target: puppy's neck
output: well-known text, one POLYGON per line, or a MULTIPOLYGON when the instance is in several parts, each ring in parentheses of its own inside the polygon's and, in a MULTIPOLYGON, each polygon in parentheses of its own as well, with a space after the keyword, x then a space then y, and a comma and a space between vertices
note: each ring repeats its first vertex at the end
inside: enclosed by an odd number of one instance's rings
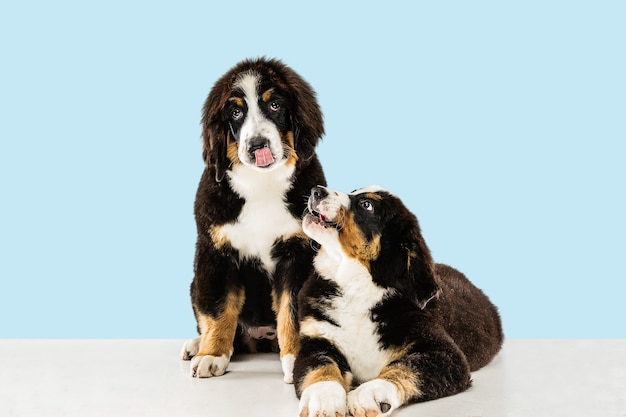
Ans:
POLYGON ((370 283, 372 280, 369 269, 363 264, 356 259, 346 256, 339 252, 327 250, 323 246, 314 260, 314 265, 317 272, 324 278, 335 282, 341 286, 352 286, 361 281, 370 283))

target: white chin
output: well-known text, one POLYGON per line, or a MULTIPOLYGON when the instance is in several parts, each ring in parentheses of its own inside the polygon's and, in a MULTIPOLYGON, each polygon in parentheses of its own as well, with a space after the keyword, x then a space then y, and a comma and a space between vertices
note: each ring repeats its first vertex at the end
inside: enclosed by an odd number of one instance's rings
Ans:
POLYGON ((322 245, 327 241, 332 234, 334 230, 323 225, 312 219, 308 217, 303 221, 303 230, 306 235, 317 242, 322 245))
POLYGON ((315 240, 323 229, 323 227, 316 222, 312 217, 313 216, 308 215, 303 222, 303 230, 306 235, 315 240))

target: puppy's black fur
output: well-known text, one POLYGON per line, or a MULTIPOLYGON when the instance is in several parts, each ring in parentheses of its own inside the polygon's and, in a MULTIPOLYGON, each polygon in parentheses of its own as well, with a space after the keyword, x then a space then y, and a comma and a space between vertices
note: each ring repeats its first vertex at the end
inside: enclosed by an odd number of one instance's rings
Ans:
POLYGON ((489 363, 501 348, 503 335, 498 311, 483 292, 472 284, 463 274, 450 266, 434 263, 416 218, 397 197, 378 187, 369 187, 347 195, 316 186, 312 192, 303 224, 304 231, 321 245, 314 262, 315 272, 306 282, 300 294, 301 352, 295 362, 294 377, 296 392, 301 399, 301 415, 345 413, 347 408, 354 415, 386 415, 403 404, 434 399, 458 393, 468 388, 471 382, 470 373, 489 363))
POLYGON ((203 155, 206 165, 198 187, 195 203, 195 216, 198 232, 191 297, 200 337, 185 344, 182 353, 183 359, 192 359, 192 375, 202 377, 224 374, 235 346, 250 351, 280 349, 286 381, 290 382, 293 360, 298 348, 296 295, 310 271, 313 254, 309 239, 302 233, 300 220, 311 186, 325 183, 324 173, 314 150, 324 132, 322 115, 315 93, 308 83, 293 70, 277 60, 262 58, 240 62, 217 81, 206 99, 202 116, 203 155))

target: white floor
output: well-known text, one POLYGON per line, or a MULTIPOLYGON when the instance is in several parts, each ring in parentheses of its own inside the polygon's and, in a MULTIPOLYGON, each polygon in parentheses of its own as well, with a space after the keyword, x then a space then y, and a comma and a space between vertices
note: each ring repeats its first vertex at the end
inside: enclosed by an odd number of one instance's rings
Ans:
MULTIPOLYGON (((197 416, 296 417, 298 403, 292 385, 284 385, 278 355, 264 354, 235 358, 225 376, 208 379, 194 379, 189 376, 189 363, 177 358, 183 340, 0 340, 0 417, 115 416, 141 416, 162 417, 197 416)), ((496 417, 539 416, 583 416, 626 417, 626 340, 509 340, 500 354, 490 365, 473 374, 474 386, 460 395, 401 408, 395 413, 396 417, 492 416, 496 417)))

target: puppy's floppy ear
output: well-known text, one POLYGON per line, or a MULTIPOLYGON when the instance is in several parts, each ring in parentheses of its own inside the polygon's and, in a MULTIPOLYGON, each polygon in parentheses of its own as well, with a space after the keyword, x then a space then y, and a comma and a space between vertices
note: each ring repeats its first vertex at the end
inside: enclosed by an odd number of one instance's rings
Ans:
POLYGON ((429 302, 439 294, 439 287, 435 278, 434 263, 429 250, 420 234, 419 239, 411 242, 403 246, 407 264, 407 278, 416 302, 421 309, 424 309, 429 302))
POLYGON ((394 287, 402 293, 412 295, 416 304, 422 309, 434 298, 438 295, 439 287, 434 270, 434 264, 429 250, 422 236, 417 219, 401 202, 393 197, 389 198, 395 201, 394 207, 390 211, 394 213, 389 220, 386 220, 381 236, 381 250, 377 259, 370 264, 374 278, 380 280, 379 284, 388 287, 394 287))
POLYGON ((306 162, 312 158, 315 153, 315 149, 320 139, 324 135, 323 115, 316 98, 316 94, 310 85, 298 75, 294 72, 290 72, 286 77, 293 93, 291 98, 292 104, 292 122, 293 126, 295 147, 300 161, 306 162))
POLYGON ((223 129, 217 126, 210 126, 203 126, 203 147, 202 156, 205 163, 209 169, 213 168, 215 171, 215 178, 216 182, 221 182, 224 178, 228 165, 228 161, 226 156, 227 148, 228 133, 224 133, 223 129))
POLYGON ((203 108, 202 123, 203 149, 202 156, 207 168, 215 170, 215 180, 218 182, 222 181, 228 168, 227 149, 228 137, 229 133, 228 128, 228 123, 224 118, 223 110, 227 99, 227 81, 223 77, 214 86, 206 100, 203 108))

